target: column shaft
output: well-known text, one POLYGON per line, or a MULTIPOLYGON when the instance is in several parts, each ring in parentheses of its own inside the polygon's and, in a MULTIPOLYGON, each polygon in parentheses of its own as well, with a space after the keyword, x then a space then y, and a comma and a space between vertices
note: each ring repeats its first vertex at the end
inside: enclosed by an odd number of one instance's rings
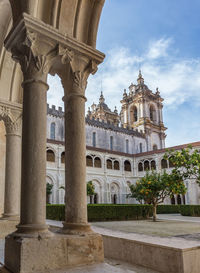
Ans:
POLYGON ((4 208, 4 212, 3 217, 6 218, 14 218, 14 219, 19 217, 20 203, 20 195, 21 173, 21 137, 19 134, 11 133, 7 133, 6 136, 6 163, 5 184, 5 191, 4 208))
POLYGON ((65 218, 64 229, 73 230, 90 230, 89 226, 87 223, 87 206, 86 183, 86 154, 85 131, 85 97, 81 95, 73 94, 66 97, 65 104, 65 154, 66 158, 65 169, 66 197, 66 213, 65 218))
POLYGON ((46 77, 44 77, 43 81, 39 80, 30 80, 24 82, 23 112, 22 142, 22 174, 21 197, 21 213, 20 224, 18 227, 18 232, 23 233, 45 231, 47 230, 46 221, 46 205, 45 207, 46 199, 46 110, 46 92, 48 88, 46 81, 46 77))

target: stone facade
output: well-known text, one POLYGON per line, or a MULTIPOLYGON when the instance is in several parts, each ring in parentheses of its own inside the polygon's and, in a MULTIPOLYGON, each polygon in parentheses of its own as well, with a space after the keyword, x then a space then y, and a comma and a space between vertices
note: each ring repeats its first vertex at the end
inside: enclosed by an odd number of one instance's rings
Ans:
MULTIPOLYGON (((102 91, 99 100, 99 104, 94 103, 88 110, 85 121, 86 139, 86 163, 87 167, 86 176, 86 181, 93 181, 95 188, 96 195, 89 201, 96 203, 136 203, 136 200, 127 197, 129 190, 129 185, 135 183, 137 179, 145 175, 144 168, 155 169, 161 172, 165 166, 162 166, 162 161, 165 151, 165 128, 163 124, 162 113, 162 99, 157 88, 155 95, 145 84, 140 71, 138 78, 138 85, 132 85, 129 87, 130 93, 123 95, 122 108, 119 115, 117 109, 112 112, 106 103, 102 91)), ((57 110, 55 106, 49 107, 48 104, 47 111, 47 182, 54 185, 52 194, 50 197, 50 203, 64 203, 65 192, 63 191, 65 176, 64 123, 64 113, 60 107, 57 110)), ((166 198, 165 203, 169 204, 173 202, 177 203, 198 204, 199 202, 200 191, 195 182, 190 181, 190 183, 186 182, 188 190, 186 196, 175 196, 175 202, 166 198)), ((166 163, 167 171, 172 171, 168 163, 166 163)), ((194 147, 198 147, 199 143, 193 143, 194 147)), ((174 149, 182 148, 178 146, 174 149)))

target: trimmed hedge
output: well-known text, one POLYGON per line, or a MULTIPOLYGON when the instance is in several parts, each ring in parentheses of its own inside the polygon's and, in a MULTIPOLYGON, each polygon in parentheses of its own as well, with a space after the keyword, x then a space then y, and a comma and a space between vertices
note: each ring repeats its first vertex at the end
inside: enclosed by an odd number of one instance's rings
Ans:
POLYGON ((181 205, 158 205, 157 210, 157 214, 165 214, 176 213, 180 213, 180 209, 181 205))
POLYGON ((181 205, 180 210, 181 215, 186 216, 198 216, 196 217, 200 216, 200 205, 181 205))
POLYGON ((65 206, 62 204, 57 204, 51 205, 53 204, 47 204, 46 207, 46 218, 49 219, 53 220, 64 221, 65 210, 65 206))
POLYGON ((97 204, 93 205, 88 205, 88 221, 92 222, 97 221, 103 221, 124 220, 135 220, 146 219, 152 216, 152 206, 148 205, 129 205, 121 204, 117 205, 107 204, 97 204))
MULTIPOLYGON (((135 220, 146 219, 152 216, 152 206, 148 205, 137 205, 139 204, 128 205, 118 204, 120 205, 106 204, 91 204, 93 205, 88 205, 88 222, 101 221, 126 220, 135 220)), ((46 215, 47 219, 55 220, 64 221, 64 205, 54 205, 48 204, 47 206, 46 215)))

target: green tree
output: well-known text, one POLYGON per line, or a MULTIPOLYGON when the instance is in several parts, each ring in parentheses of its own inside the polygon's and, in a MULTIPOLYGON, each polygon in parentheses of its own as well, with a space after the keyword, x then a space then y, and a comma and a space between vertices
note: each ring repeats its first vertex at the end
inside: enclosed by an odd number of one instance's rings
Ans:
POLYGON ((52 194, 53 184, 47 183, 46 186, 46 202, 49 203, 50 202, 49 199, 50 195, 52 194))
POLYGON ((164 157, 167 161, 167 158, 171 163, 173 167, 172 173, 173 171, 173 173, 182 177, 182 180, 184 180, 192 178, 196 180, 200 187, 200 151, 196 149, 193 150, 191 145, 189 145, 186 149, 182 149, 178 151, 170 150, 169 150, 165 153, 164 157))
POLYGON ((87 196, 91 197, 90 198, 90 204, 91 202, 91 198, 95 193, 95 188, 92 181, 88 181, 90 182, 87 182, 87 196))
POLYGON ((146 175, 138 180, 135 185, 131 185, 130 188, 131 193, 131 197, 136 198, 140 203, 144 202, 146 204, 152 204, 153 206, 153 221, 156 221, 157 217, 156 215, 157 209, 158 204, 163 203, 166 197, 172 197, 174 193, 175 194, 185 194, 186 190, 186 188, 180 176, 175 174, 168 174, 165 172, 161 174, 155 172, 149 173, 147 171, 146 175))

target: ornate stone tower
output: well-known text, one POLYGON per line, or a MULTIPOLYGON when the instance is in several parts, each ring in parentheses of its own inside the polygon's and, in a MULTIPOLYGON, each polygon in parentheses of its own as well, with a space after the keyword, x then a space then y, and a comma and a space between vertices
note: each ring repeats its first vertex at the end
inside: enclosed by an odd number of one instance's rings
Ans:
POLYGON ((165 132, 166 128, 163 123, 162 109, 163 107, 163 98, 161 98, 160 93, 157 88, 156 92, 154 93, 144 84, 144 80, 142 76, 141 71, 139 71, 139 75, 137 81, 137 85, 131 84, 129 87, 129 91, 128 95, 125 88, 123 98, 121 101, 122 105, 122 109, 120 114, 121 118, 121 122, 125 128, 126 127, 133 128, 143 132, 146 134, 146 138, 148 151, 152 150, 161 149, 165 147, 165 132))
POLYGON ((90 107, 88 108, 87 117, 91 118, 89 119, 94 118, 95 120, 99 119, 101 121, 109 122, 115 125, 118 125, 119 123, 119 116, 116 108, 115 106, 115 110, 112 112, 111 110, 105 102, 105 99, 101 90, 101 94, 99 99, 99 103, 97 106, 94 102, 91 106, 92 111, 91 112, 90 107))

